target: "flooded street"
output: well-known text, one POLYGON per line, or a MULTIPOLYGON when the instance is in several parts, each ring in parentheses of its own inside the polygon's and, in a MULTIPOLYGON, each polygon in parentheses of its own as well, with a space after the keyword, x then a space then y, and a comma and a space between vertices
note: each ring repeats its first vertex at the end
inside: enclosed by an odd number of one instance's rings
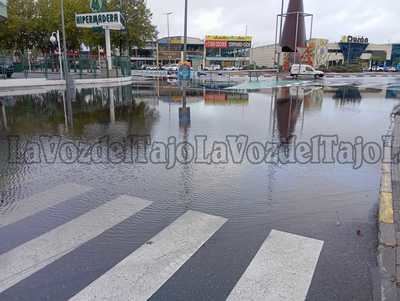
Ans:
MULTIPOLYGON (((329 79, 325 88, 315 82, 302 85, 260 89, 251 92, 210 89, 199 86, 182 89, 173 85, 159 82, 110 88, 88 88, 77 90, 70 104, 61 91, 14 96, 0 96, 0 193, 0 265, 18 259, 12 253, 14 249, 94 211, 122 195, 146 200, 135 208, 127 206, 122 199, 120 210, 103 211, 102 219, 110 224, 84 228, 73 227, 84 223, 70 224, 71 228, 87 236, 67 250, 56 249, 61 242, 49 243, 56 250, 40 262, 40 269, 31 264, 9 267, 9 276, 0 280, 0 300, 69 300, 144 244, 151 246, 156 235, 187 212, 199 212, 222 219, 207 221, 204 232, 211 231, 189 258, 176 266, 176 270, 150 295, 152 300, 226 300, 263 243, 273 230, 309 238, 323 242, 314 259, 318 260, 306 300, 373 300, 376 269, 377 226, 376 221, 380 180, 380 160, 365 160, 358 165, 341 153, 319 148, 307 156, 298 158, 302 142, 311 145, 322 137, 355 144, 361 136, 365 143, 383 145, 382 138, 390 127, 392 110, 400 101, 400 80, 394 77, 386 80, 354 78, 329 79), (241 159, 239 144, 236 157, 227 136, 253 146, 241 159), (259 150, 269 142, 265 155, 259 150), (336 162, 325 162, 332 155, 336 162)), ((53 237, 65 237, 69 232, 59 231, 53 237)), ((308 253, 295 262, 311 260, 308 253)))

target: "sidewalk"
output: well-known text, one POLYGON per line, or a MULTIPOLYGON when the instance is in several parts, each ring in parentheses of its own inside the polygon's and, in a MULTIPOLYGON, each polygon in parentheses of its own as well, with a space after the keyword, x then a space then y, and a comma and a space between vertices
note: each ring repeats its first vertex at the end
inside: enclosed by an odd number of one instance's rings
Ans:
POLYGON ((20 78, 22 79, 12 79, 0 80, 0 89, 6 89, 8 90, 18 88, 28 88, 46 86, 52 86, 65 88, 65 81, 63 80, 48 80, 44 78, 30 78, 26 79, 20 78))
POLYGON ((392 138, 387 141, 384 150, 384 158, 381 171, 382 172, 379 207, 379 233, 378 262, 381 273, 381 300, 393 301, 400 300, 400 161, 398 157, 400 153, 400 115, 393 115, 392 126, 392 138))
MULTIPOLYGON (((0 80, 0 94, 8 95, 12 95, 19 92, 29 92, 28 90, 36 89, 51 90, 64 90, 66 85, 65 84, 65 80, 61 80, 57 79, 52 80, 44 78, 29 78, 27 79, 21 78, 15 79, 0 80)), ((76 88, 92 87, 101 86, 99 87, 107 86, 109 87, 114 86, 130 84, 133 82, 133 78, 130 76, 126 77, 105 78, 85 79, 74 79, 74 84, 76 88)))

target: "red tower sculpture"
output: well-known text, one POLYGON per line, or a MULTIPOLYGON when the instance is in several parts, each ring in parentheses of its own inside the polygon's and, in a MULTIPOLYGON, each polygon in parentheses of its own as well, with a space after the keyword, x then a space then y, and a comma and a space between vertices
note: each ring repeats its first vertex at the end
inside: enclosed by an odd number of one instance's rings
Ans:
POLYGON ((306 48, 306 34, 305 21, 303 0, 290 0, 282 34, 281 44, 282 52, 297 52, 296 50, 299 48, 306 48))

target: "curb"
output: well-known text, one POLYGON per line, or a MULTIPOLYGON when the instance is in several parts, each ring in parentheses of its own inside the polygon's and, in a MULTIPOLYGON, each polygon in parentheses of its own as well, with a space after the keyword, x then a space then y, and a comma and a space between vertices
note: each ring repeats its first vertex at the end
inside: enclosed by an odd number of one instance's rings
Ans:
POLYGON ((397 179, 397 166, 396 162, 392 161, 395 146, 399 143, 400 135, 396 130, 400 124, 400 118, 395 117, 393 120, 394 124, 394 128, 392 131, 390 141, 385 141, 384 146, 384 152, 383 161, 381 167, 381 179, 379 195, 379 209, 378 240, 379 244, 378 249, 378 264, 381 278, 380 285, 380 296, 379 300, 386 301, 396 301, 400 300, 400 244, 398 240, 400 238, 396 233, 396 225, 398 210, 395 200, 399 197, 395 188, 400 188, 400 179, 397 179), (399 183, 398 187, 394 186, 394 183, 399 183))
POLYGON ((108 78, 87 79, 76 79, 74 80, 75 84, 75 86, 81 85, 94 84, 100 85, 105 84, 112 84, 116 85, 123 84, 128 84, 132 82, 133 80, 132 76, 127 76, 129 77, 108 78))
MULTIPOLYGON (((44 78, 36 78, 34 79, 10 79, 0 83, 0 96, 20 95, 24 95, 34 93, 44 93, 50 90, 66 90, 65 80, 48 80, 44 78), (35 90, 31 92, 26 90, 35 90)), ((109 78, 83 79, 74 79, 74 85, 79 88, 86 87, 113 87, 123 85, 128 85, 133 83, 133 79, 132 75, 127 77, 109 78)))

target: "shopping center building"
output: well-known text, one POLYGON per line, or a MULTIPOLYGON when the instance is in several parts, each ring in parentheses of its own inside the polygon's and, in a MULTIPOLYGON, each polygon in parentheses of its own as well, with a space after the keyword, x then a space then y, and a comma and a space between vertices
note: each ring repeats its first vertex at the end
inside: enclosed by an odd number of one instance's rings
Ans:
MULTIPOLYGON (((365 37, 356 37, 350 35, 343 36, 339 42, 330 42, 326 39, 312 39, 307 42, 307 47, 302 50, 301 58, 302 63, 312 65, 317 68, 322 66, 326 67, 340 65, 361 63, 366 68, 370 68, 373 66, 397 66, 400 62, 400 44, 380 44, 370 43, 369 39, 365 37)), ((275 56, 279 48, 274 45, 269 45, 252 48, 250 56, 251 62, 259 66, 270 68, 274 67, 276 61, 275 56)), ((282 54, 281 66, 289 65, 289 56, 282 54)))
MULTIPOLYGON (((247 36, 215 36, 208 35, 203 39, 192 37, 188 37, 187 42, 187 55, 186 59, 192 64, 193 68, 198 69, 212 65, 218 65, 222 68, 227 67, 242 67, 250 64, 250 54, 252 38, 247 36)), ((134 67, 139 68, 144 65, 157 66, 161 66, 171 64, 176 64, 182 60, 184 47, 184 38, 180 36, 162 38, 155 41, 150 41, 146 43, 145 47, 132 49, 133 54, 131 60, 134 67)))
POLYGON ((7 17, 7 0, 0 0, 0 21, 2 21, 6 19, 7 17))
MULTIPOLYGON (((397 66, 400 62, 400 44, 375 44, 365 37, 357 37, 348 35, 342 37, 339 42, 330 42, 326 39, 314 38, 307 42, 307 47, 301 50, 301 62, 318 68, 350 64, 362 64, 365 69, 374 66, 397 66)), ((187 41, 188 46, 187 59, 192 65, 196 69, 213 65, 224 67, 242 67, 254 64, 260 67, 271 68, 275 66, 278 49, 274 44, 252 48, 252 37, 246 36, 223 36, 207 35, 204 39, 189 37, 187 41)), ((169 37, 154 41, 148 42, 144 48, 133 48, 132 64, 138 68, 143 65, 164 65, 177 63, 181 61, 184 47, 184 38, 181 36, 169 37)), ((284 53, 281 57, 281 66, 286 68, 291 64, 289 55, 284 53)))

